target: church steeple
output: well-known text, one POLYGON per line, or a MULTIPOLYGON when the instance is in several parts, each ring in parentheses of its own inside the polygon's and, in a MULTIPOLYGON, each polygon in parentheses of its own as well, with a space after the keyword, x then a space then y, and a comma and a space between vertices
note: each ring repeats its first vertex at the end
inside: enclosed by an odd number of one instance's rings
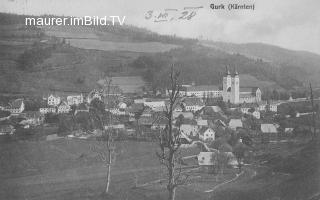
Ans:
POLYGON ((234 75, 237 76, 239 75, 237 70, 238 69, 234 68, 234 75))
POLYGON ((226 66, 226 74, 227 76, 230 75, 230 72, 227 65, 226 66))

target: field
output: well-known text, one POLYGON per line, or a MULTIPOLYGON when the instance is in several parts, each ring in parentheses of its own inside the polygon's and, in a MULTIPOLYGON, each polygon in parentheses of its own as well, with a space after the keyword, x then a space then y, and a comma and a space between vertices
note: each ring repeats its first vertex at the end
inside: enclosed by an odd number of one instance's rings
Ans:
POLYGON ((108 51, 121 51, 140 52, 151 53, 168 51, 174 48, 177 48, 178 46, 170 44, 165 44, 158 42, 141 42, 137 43, 129 42, 122 42, 104 41, 93 39, 67 39, 71 46, 84 49, 90 49, 108 51))
MULTIPOLYGON (((0 148, 1 154, 0 183, 0 199, 108 199, 166 199, 166 183, 164 166, 159 167, 159 161, 155 155, 158 145, 148 142, 125 141, 117 143, 117 156, 115 164, 112 169, 111 195, 107 196, 101 195, 105 185, 106 168, 96 153, 90 151, 90 145, 99 144, 95 141, 71 139, 61 139, 54 141, 24 141, 1 144, 0 148), (139 187, 134 187, 137 181, 139 187)), ((308 199, 319 192, 317 186, 319 182, 317 158, 319 158, 319 148, 317 143, 304 144, 284 143, 279 144, 274 143, 267 146, 256 146, 262 150, 253 163, 245 166, 243 172, 237 175, 237 169, 226 169, 223 175, 208 174, 196 167, 192 167, 196 161, 184 167, 183 172, 190 175, 187 184, 179 188, 177 192, 177 199, 231 199, 261 199, 265 200, 275 198, 290 199, 299 192, 299 199, 308 199), (293 188, 303 184, 309 184, 307 188, 292 191, 286 184, 293 188), (306 166, 307 161, 311 166, 306 166)), ((196 148, 182 149, 182 156, 195 155, 200 151, 196 148)))

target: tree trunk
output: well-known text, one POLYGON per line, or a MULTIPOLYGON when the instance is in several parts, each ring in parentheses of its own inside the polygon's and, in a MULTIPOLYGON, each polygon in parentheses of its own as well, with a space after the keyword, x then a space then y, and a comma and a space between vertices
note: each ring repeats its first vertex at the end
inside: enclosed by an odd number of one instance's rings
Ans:
POLYGON ((111 171, 111 165, 109 164, 107 168, 107 181, 105 191, 106 195, 109 191, 109 187, 111 178, 111 173, 110 175, 111 171))
POLYGON ((108 155, 108 159, 107 174, 107 179, 105 191, 106 195, 109 191, 109 187, 111 179, 111 166, 112 160, 111 155, 112 157, 112 153, 109 149, 108 155))
POLYGON ((169 175, 168 173, 169 177, 169 180, 167 188, 169 193, 169 200, 174 200, 175 198, 175 192, 176 188, 175 183, 175 166, 174 159, 175 157, 172 149, 170 149, 169 156, 169 170, 168 168, 169 175))
POLYGON ((172 187, 174 188, 170 188, 169 191, 169 200, 175 200, 176 187, 172 187))

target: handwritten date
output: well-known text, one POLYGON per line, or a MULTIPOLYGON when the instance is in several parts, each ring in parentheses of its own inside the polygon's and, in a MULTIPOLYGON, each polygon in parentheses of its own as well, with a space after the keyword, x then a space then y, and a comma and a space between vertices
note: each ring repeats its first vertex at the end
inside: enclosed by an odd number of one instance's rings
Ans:
POLYGON ((146 12, 145 17, 146 20, 153 20, 153 22, 166 22, 178 20, 190 20, 197 15, 197 11, 204 7, 200 6, 202 7, 184 7, 184 8, 180 10, 176 9, 165 9, 161 11, 158 11, 150 10, 146 12))

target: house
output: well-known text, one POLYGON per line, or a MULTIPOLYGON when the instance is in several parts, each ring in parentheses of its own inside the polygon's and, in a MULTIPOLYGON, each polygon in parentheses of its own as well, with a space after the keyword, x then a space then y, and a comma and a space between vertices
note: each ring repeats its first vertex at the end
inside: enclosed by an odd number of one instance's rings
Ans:
POLYGON ((198 126, 201 127, 208 127, 208 120, 207 120, 200 119, 196 120, 198 126))
POLYGON ((198 156, 197 157, 199 166, 205 166, 203 167, 213 166, 217 164, 217 160, 218 152, 216 151, 214 152, 200 152, 198 156))
POLYGON ((258 111, 266 111, 267 109, 267 103, 264 101, 262 101, 258 103, 258 111))
POLYGON ((279 132, 277 130, 277 128, 275 124, 261 124, 261 132, 264 133, 275 133, 279 132))
POLYGON ((56 113, 57 111, 56 107, 52 106, 48 106, 46 107, 40 107, 39 112, 42 114, 52 113, 56 113))
POLYGON ((13 101, 12 101, 9 106, 10 107, 7 107, 3 110, 8 111, 12 114, 18 114, 23 112, 25 108, 25 105, 23 99, 17 99, 13 101))
POLYGON ((281 103, 273 102, 275 103, 270 103, 269 106, 269 110, 272 112, 277 112, 277 109, 280 104, 281 103))
POLYGON ((187 112, 189 111, 194 112, 201 110, 205 105, 201 98, 198 98, 194 97, 192 98, 185 98, 182 103, 184 107, 187 112))
POLYGON ((202 127, 199 131, 199 139, 205 141, 211 140, 215 140, 215 133, 213 129, 211 128, 206 127, 202 127))
POLYGON ((123 102, 121 102, 118 104, 118 108, 121 109, 126 109, 127 108, 127 104, 123 102))
POLYGON ((47 104, 51 106, 56 106, 60 104, 61 102, 61 98, 58 96, 56 96, 52 94, 47 98, 47 104))
POLYGON ((243 123, 242 123, 241 119, 231 119, 229 123, 229 127, 233 130, 236 130, 238 128, 242 128, 243 127, 243 123))
POLYGON ((69 106, 74 105, 78 105, 84 102, 84 99, 82 94, 78 95, 73 95, 67 96, 67 103, 69 106))
POLYGON ((251 113, 253 117, 257 118, 255 119, 260 119, 260 112, 259 111, 255 111, 251 113))
POLYGON ((141 116, 138 120, 139 125, 145 126, 149 126, 151 127, 153 125, 154 121, 155 120, 151 117, 147 117, 141 116))
POLYGON ((69 105, 65 102, 64 101, 60 103, 60 104, 57 108, 57 112, 60 113, 69 113, 71 109, 69 105))
POLYGON ((197 125, 189 124, 182 124, 180 127, 180 131, 184 134, 188 136, 193 136, 193 137, 198 135, 199 127, 197 125))
POLYGON ((155 121, 152 126, 151 128, 152 130, 156 130, 163 129, 161 130, 165 129, 166 125, 167 127, 168 121, 166 118, 162 117, 161 117, 156 120, 155 121))
POLYGON ((183 110, 183 109, 180 104, 178 104, 175 106, 173 111, 176 112, 182 112, 183 110))
POLYGON ((6 125, 0 125, 0 135, 2 135, 13 134, 15 130, 12 125, 4 124, 6 125))
POLYGON ((284 133, 291 134, 294 130, 294 128, 285 128, 284 131, 284 133))
POLYGON ((90 103, 92 103, 90 102, 94 99, 99 99, 101 101, 103 96, 102 91, 95 89, 94 89, 90 92, 89 93, 87 97, 87 102, 90 103))
POLYGON ((25 123, 35 125, 39 125, 43 123, 44 119, 44 115, 39 111, 28 111, 26 112, 25 113, 25 119, 26 117, 25 123))
POLYGON ((144 106, 150 107, 152 110, 157 111, 164 111, 166 106, 165 103, 166 102, 162 99, 147 99, 144 103, 143 101, 144 106))
POLYGON ((153 111, 151 108, 147 107, 143 110, 143 111, 141 115, 143 117, 152 117, 153 111))

